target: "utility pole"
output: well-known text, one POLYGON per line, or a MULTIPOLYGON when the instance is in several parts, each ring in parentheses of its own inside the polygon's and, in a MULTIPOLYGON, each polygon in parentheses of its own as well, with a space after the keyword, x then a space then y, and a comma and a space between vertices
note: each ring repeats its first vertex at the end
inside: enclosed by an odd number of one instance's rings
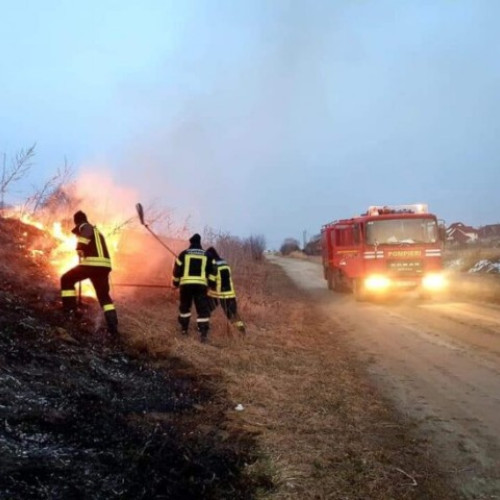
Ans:
POLYGON ((304 250, 306 246, 307 232, 306 230, 303 230, 303 250, 304 250))

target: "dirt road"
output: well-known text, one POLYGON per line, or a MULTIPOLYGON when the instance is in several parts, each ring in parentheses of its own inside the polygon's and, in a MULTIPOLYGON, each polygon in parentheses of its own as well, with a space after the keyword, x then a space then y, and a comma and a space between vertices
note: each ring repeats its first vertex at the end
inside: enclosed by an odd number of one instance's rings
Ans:
POLYGON ((412 296, 390 303, 358 303, 348 294, 337 294, 327 290, 320 265, 311 261, 270 256, 271 261, 282 266, 296 284, 313 295, 322 311, 338 325, 348 343, 366 364, 368 373, 409 422, 417 422, 418 432, 429 441, 429 452, 437 456, 460 489, 471 498, 500 498, 500 307, 483 303, 448 301, 423 302, 412 296))

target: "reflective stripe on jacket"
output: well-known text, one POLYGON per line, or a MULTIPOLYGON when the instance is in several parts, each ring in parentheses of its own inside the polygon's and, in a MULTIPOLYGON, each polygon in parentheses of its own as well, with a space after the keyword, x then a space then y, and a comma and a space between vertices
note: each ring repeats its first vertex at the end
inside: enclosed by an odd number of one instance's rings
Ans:
POLYGON ((181 253, 175 260, 173 275, 172 281, 174 285, 201 285, 208 286, 209 283, 215 283, 215 276, 213 270, 213 262, 209 260, 204 250, 199 248, 189 248, 181 253))
POLYGON ((225 260, 219 260, 215 262, 216 285, 214 289, 210 289, 208 292, 208 296, 221 299, 234 298, 236 297, 235 291, 232 279, 232 275, 230 267, 225 260))
POLYGON ((88 223, 84 223, 73 230, 77 237, 77 251, 82 252, 83 256, 80 261, 80 265, 87 266, 91 266, 111 268, 111 260, 104 236, 100 233, 96 227, 92 226, 88 223))

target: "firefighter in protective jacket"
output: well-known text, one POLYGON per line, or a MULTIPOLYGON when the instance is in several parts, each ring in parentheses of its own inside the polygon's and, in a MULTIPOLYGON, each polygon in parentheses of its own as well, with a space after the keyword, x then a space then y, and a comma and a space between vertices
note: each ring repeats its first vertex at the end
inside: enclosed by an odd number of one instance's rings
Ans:
POLYGON ((75 284, 89 278, 95 290, 97 298, 103 310, 109 333, 116 337, 118 333, 118 319, 114 304, 109 293, 109 275, 111 271, 111 260, 105 239, 95 226, 93 226, 88 222, 86 213, 79 211, 74 214, 75 227, 72 231, 77 237, 77 250, 80 260, 79 264, 61 276, 61 293, 64 312, 70 315, 76 311, 77 306, 75 284))
POLYGON ((237 310, 237 303, 235 289, 233 283, 231 269, 226 260, 220 257, 214 247, 210 247, 207 251, 208 257, 214 261, 216 278, 216 286, 208 291, 211 310, 214 310, 220 301, 221 307, 229 321, 234 324, 237 329, 243 333, 246 331, 244 322, 241 319, 237 310))
POLYGON ((215 278, 213 270, 213 263, 201 246, 201 238, 199 234, 195 234, 189 240, 190 244, 189 248, 181 252, 175 261, 172 281, 174 287, 179 288, 180 292, 179 314, 178 319, 183 334, 187 334, 191 316, 191 311, 192 303, 194 302, 197 314, 197 326, 202 342, 206 341, 208 336, 210 316, 210 309, 207 294, 207 288, 215 286, 215 278))

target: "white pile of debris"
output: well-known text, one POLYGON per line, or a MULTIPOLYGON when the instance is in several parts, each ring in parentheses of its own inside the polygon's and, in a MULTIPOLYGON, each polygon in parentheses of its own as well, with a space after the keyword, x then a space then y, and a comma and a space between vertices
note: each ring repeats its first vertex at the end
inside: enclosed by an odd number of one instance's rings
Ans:
POLYGON ((469 273, 500 273, 500 261, 494 261, 486 259, 482 259, 477 262, 473 267, 468 270, 469 273))

